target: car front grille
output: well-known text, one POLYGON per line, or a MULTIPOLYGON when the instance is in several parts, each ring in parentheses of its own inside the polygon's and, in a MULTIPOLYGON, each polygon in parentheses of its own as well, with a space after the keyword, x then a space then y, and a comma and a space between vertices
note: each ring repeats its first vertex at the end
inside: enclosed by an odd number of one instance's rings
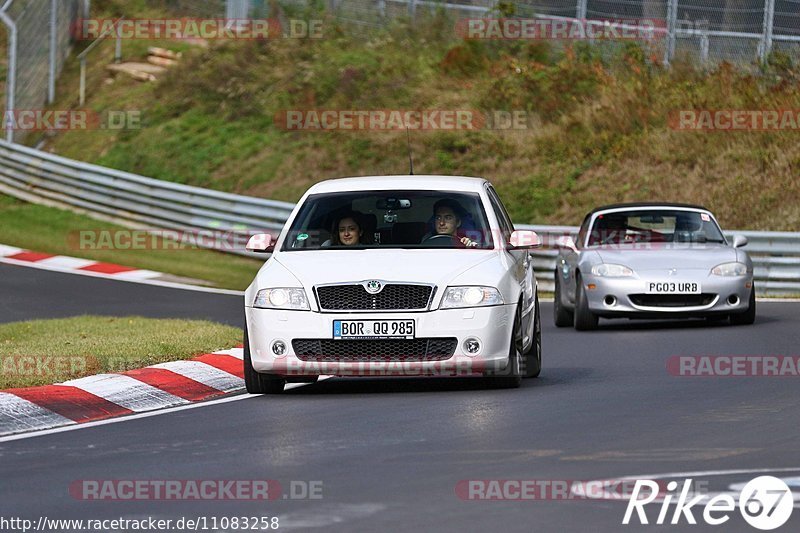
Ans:
POLYGON ((697 307, 710 305, 715 299, 717 295, 712 293, 703 293, 701 294, 631 294, 629 297, 633 304, 642 307, 666 307, 670 308, 689 307, 697 307))
POLYGON ((364 311, 426 310, 428 306, 434 288, 429 285, 401 284, 386 284, 378 294, 369 294, 361 284, 348 284, 342 285, 319 286, 315 289, 321 311, 341 311, 345 310, 364 311))
POLYGON ((379 339, 357 340, 307 339, 296 339, 292 341, 293 350, 298 358, 303 361, 314 362, 414 362, 443 361, 452 357, 458 342, 456 338, 419 338, 417 339, 379 339))

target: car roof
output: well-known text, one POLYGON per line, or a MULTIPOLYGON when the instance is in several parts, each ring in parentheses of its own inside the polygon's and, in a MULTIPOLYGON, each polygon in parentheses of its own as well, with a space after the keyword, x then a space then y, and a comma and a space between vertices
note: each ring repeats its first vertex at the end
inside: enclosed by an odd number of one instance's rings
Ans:
POLYGON ((633 202, 629 203, 623 203, 611 204, 595 208, 587 214, 587 217, 599 212, 622 209, 635 208, 676 208, 701 210, 710 212, 708 209, 702 206, 691 204, 664 202, 633 202))
POLYGON ((387 175, 385 176, 374 176, 350 177, 326 180, 313 185, 309 190, 308 194, 328 193, 354 191, 384 190, 420 190, 464 192, 481 192, 488 181, 482 178, 459 176, 421 175, 387 175))

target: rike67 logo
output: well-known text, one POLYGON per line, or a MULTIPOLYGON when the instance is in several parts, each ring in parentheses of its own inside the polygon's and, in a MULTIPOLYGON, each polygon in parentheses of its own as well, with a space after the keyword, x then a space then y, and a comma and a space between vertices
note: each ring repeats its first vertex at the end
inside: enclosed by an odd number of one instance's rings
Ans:
POLYGON ((710 498, 705 494, 692 496, 692 479, 684 479, 682 485, 675 481, 669 481, 666 493, 659 490, 659 484, 651 480, 637 480, 629 500, 622 523, 628 525, 636 514, 639 524, 650 524, 644 507, 660 499, 661 505, 658 516, 654 524, 679 524, 684 520, 689 524, 697 524, 694 512, 702 513, 702 519, 709 525, 722 525, 729 521, 737 511, 748 524, 760 530, 773 530, 785 524, 792 514, 794 503, 792 491, 784 481, 772 476, 761 476, 747 482, 738 494, 734 493, 717 494, 710 498), (674 509, 670 514, 670 505, 674 505, 674 509))

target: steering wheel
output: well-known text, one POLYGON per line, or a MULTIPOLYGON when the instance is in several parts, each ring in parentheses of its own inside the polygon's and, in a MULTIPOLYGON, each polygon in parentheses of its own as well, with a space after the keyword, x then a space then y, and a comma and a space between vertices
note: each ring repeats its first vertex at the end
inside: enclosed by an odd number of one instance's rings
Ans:
POLYGON ((455 242, 455 236, 448 234, 434 234, 424 239, 421 244, 426 244, 430 243, 439 246, 445 246, 455 242), (447 241, 443 240, 447 238, 447 241), (437 241, 435 243, 432 241, 437 241))

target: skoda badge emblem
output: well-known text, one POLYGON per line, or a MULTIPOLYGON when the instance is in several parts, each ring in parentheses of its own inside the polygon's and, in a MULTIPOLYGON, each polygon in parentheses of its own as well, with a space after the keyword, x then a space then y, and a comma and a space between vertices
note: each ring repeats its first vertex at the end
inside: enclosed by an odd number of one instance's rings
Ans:
POLYGON ((376 280, 370 280, 365 284, 365 288, 368 293, 372 294, 376 294, 382 291, 383 285, 380 281, 376 280))

